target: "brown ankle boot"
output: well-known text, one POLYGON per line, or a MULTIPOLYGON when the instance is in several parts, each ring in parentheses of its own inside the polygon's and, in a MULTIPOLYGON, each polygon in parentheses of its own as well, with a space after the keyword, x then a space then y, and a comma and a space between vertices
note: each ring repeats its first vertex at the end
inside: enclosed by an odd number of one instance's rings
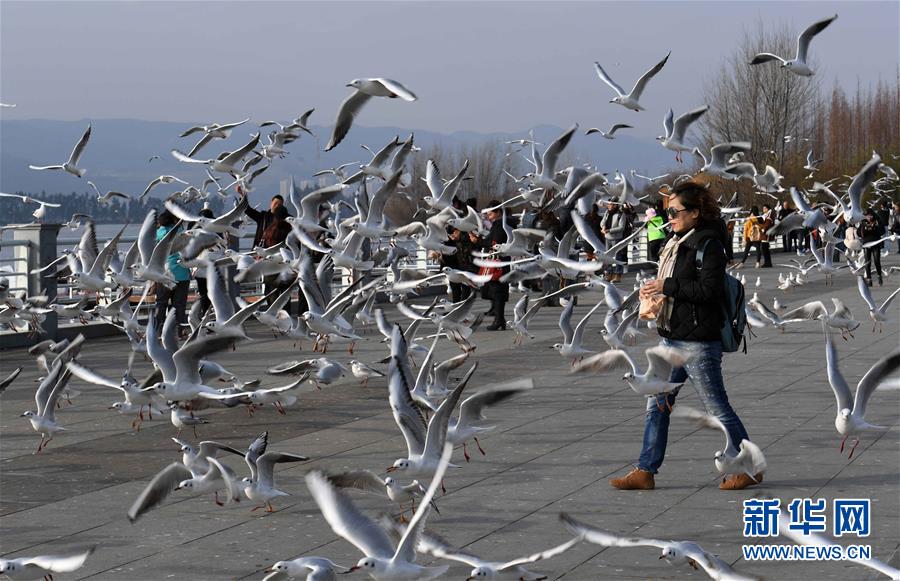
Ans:
POLYGON ((758 473, 754 475, 756 482, 746 474, 731 475, 723 479, 719 486, 720 490, 741 490, 753 485, 761 483, 763 480, 763 473, 758 473))
POLYGON ((655 488, 654 475, 650 472, 642 470, 638 468, 635 468, 623 477, 611 479, 609 481, 610 485, 621 490, 652 490, 655 488))

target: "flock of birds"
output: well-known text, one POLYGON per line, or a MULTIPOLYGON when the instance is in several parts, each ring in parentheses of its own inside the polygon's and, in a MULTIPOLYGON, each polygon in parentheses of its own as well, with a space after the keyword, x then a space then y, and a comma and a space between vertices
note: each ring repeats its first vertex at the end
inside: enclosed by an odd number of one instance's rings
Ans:
MULTIPOLYGON (((419 554, 472 566, 469 579, 544 579, 525 567, 552 558, 582 542, 608 547, 654 546, 667 562, 701 568, 714 579, 751 579, 694 542, 621 537, 562 513, 561 520, 572 536, 568 542, 522 558, 495 562, 459 550, 425 528, 455 448, 469 461, 468 445, 492 429, 484 412, 534 388, 530 380, 508 382, 465 393, 478 367, 476 361, 457 382, 451 372, 467 364, 474 351, 473 334, 483 316, 475 312, 476 294, 456 304, 441 298, 426 304, 409 300, 423 286, 453 282, 479 288, 491 277, 444 267, 438 274, 406 267, 411 245, 449 255, 457 250, 446 244, 448 227, 484 235, 487 224, 474 209, 457 210, 452 203, 467 172, 468 162, 448 180, 430 159, 425 179, 430 195, 414 200, 420 209, 410 224, 390 224, 383 211, 393 197, 411 197, 406 162, 417 149, 412 138, 394 139, 351 172, 348 164, 319 173, 334 175, 337 183, 306 194, 290 188, 291 232, 284 244, 242 252, 227 249, 223 236, 237 234, 249 204, 246 196, 235 195, 233 209, 209 219, 190 208, 213 193, 224 197, 252 190, 252 180, 287 152, 283 147, 308 132, 309 111, 288 124, 266 121, 260 127, 276 127, 261 148, 259 132, 238 149, 201 160, 199 152, 249 121, 192 127, 181 136, 201 135, 189 152, 171 151, 180 162, 206 165, 208 178, 199 188, 171 175, 155 178, 139 197, 166 183, 188 186, 166 198, 165 207, 184 225, 156 241, 156 211, 148 213, 136 241, 123 253, 119 249, 124 229, 99 249, 91 216, 75 215, 67 226, 83 230, 79 243, 36 272, 45 277, 66 277, 82 298, 67 306, 9 290, 9 280, 0 278, 0 325, 16 331, 39 332, 47 314, 80 321, 103 320, 122 329, 133 349, 121 379, 106 377, 79 359, 86 340, 41 341, 30 349, 42 374, 35 396, 36 409, 22 414, 40 436, 39 453, 64 429, 58 404, 78 394, 69 384, 72 377, 116 391, 124 399, 110 407, 132 417, 135 431, 147 417, 169 414, 182 459, 162 468, 134 501, 126 516, 134 523, 175 495, 212 493, 219 506, 245 501, 270 512, 285 493, 276 486, 275 465, 309 461, 308 455, 269 451, 266 431, 244 448, 210 440, 193 444, 182 437, 207 421, 200 412, 211 407, 244 407, 250 416, 266 405, 285 415, 304 386, 324 387, 351 376, 364 383, 385 378, 390 409, 407 446, 383 476, 366 468, 343 473, 308 472, 304 480, 329 527, 364 554, 357 564, 346 569, 323 557, 308 556, 273 564, 266 579, 302 577, 320 581, 357 570, 377 579, 431 579, 446 573, 450 565, 426 566, 415 563, 419 554), (211 358, 248 340, 244 325, 252 318, 277 337, 310 342, 318 357, 272 365, 269 374, 289 377, 283 386, 263 388, 259 379, 246 382, 211 358), (182 264, 205 274, 212 307, 203 313, 199 300, 190 308, 189 329, 181 328, 172 310, 162 323, 137 317, 153 285, 173 287, 166 257, 178 253, 182 264), (382 360, 342 362, 327 353, 330 346, 345 345, 350 353, 371 326, 390 350, 382 360), (350 490, 369 492, 413 511, 409 521, 369 517, 356 506, 350 490), (253 302, 233 301, 226 276, 232 271, 234 283, 251 282, 276 274, 290 286, 253 302), (309 309, 295 318, 284 309, 296 289, 305 297, 309 309), (154 372, 138 380, 132 364, 139 353, 153 361, 154 372), (383 295, 408 322, 405 330, 375 303, 383 295), (355 273, 352 282, 335 295, 332 284, 337 267, 355 273), (435 350, 443 340, 457 344, 461 353, 443 361, 435 350), (224 462, 225 454, 242 457, 249 471, 246 477, 224 462), (363 242, 390 238, 389 246, 368 254, 363 242), (217 379, 232 384, 224 389, 210 386, 217 379), (130 299, 143 289, 136 309, 130 299), (418 337, 424 323, 431 335, 418 337)), ((571 216, 573 226, 558 240, 539 229, 513 228, 504 220, 507 242, 474 254, 477 266, 510 269, 501 279, 524 290, 523 281, 551 276, 569 282, 559 290, 533 297, 526 291, 514 307, 515 344, 531 339, 528 324, 544 305, 560 300, 562 341, 552 346, 580 372, 605 373, 617 367, 628 370, 622 378, 643 398, 680 387, 669 380, 671 370, 686 363, 687 354, 661 345, 645 349, 645 369, 628 350, 640 333, 637 292, 643 279, 653 277, 653 263, 632 263, 627 269, 638 274, 631 292, 595 275, 616 263, 616 252, 635 243, 644 225, 623 241, 608 248, 584 219, 596 204, 642 204, 626 174, 614 177, 580 167, 558 168, 560 157, 578 128, 575 124, 540 153, 533 139, 517 140, 534 170, 517 179, 524 187, 495 210, 521 204, 571 216), (610 348, 597 354, 584 346, 590 318, 606 306, 601 335, 610 348), (572 327, 575 296, 601 288, 604 296, 572 327), (593 258, 579 258, 575 243, 580 239, 593 258)), ((796 261, 779 289, 805 284, 813 271, 830 278, 847 269, 859 278, 859 292, 876 327, 890 321, 898 288, 879 305, 859 274, 862 245, 846 248, 847 265, 835 261, 837 216, 854 226, 862 220, 867 189, 874 183, 877 200, 898 178, 876 153, 838 195, 836 180, 816 186, 835 199, 831 218, 794 186, 789 193, 799 211, 773 226, 772 236, 804 228, 818 232, 811 259, 796 261)), ((857 384, 855 398, 839 368, 834 332, 847 339, 861 324, 837 297, 832 311, 820 300, 789 310, 776 303, 770 308, 756 293, 746 306, 750 327, 785 329, 814 320, 823 326, 829 383, 837 399, 836 430, 856 448, 862 433, 879 428, 866 422, 866 407, 876 388, 900 367, 900 350, 880 358, 857 384)), ((764 473, 767 460, 754 442, 732 443, 720 421, 706 413, 678 404, 672 414, 726 434, 725 447, 713 456, 719 474, 764 473)), ((783 193, 777 169, 760 172, 741 157, 752 148, 749 143, 727 143, 714 146, 701 171, 718 177, 752 180, 761 194, 783 193)), ((348 84, 354 91, 341 105, 327 151, 339 145, 367 101, 375 97, 414 101, 417 95, 395 80, 357 79, 348 84)), ((94 549, 77 554, 0 560, 0 572, 14 579, 37 579, 80 569, 94 549)), ((837 17, 813 23, 799 38, 796 58, 788 60, 765 52, 749 64, 778 60, 790 74, 812 75, 806 61, 810 40, 837 17)), ((676 152, 697 151, 684 143, 687 130, 707 110, 704 106, 677 117, 669 110, 660 144, 676 152)), ((626 93, 596 62, 597 75, 617 93, 610 102, 638 112, 646 84, 667 64, 668 54, 626 93)), ((32 169, 66 171, 80 178, 87 172, 78 165, 92 133, 89 126, 66 162, 32 169)), ((873 558, 859 562, 896 579, 899 571, 873 558)), ((721 204, 730 219, 745 213, 733 200, 721 204)), ((129 195, 92 186, 101 201, 129 195)), ((589 129, 610 140, 629 124, 615 124, 607 131, 589 129)), ((25 195, 18 198, 40 205, 34 216, 40 221, 48 204, 25 195)), ((16 382, 21 367, 0 383, 0 393, 16 382)), ((825 542, 812 537, 790 534, 799 543, 825 542)), ((638 176, 654 184, 665 177, 638 176)))

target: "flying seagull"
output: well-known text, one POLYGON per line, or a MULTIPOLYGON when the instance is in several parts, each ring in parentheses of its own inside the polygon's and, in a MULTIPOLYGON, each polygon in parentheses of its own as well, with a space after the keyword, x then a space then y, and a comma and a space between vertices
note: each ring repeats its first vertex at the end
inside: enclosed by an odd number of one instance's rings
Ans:
POLYGON ((635 111, 645 110, 638 102, 646 86, 647 82, 657 74, 665 65, 672 51, 670 51, 667 56, 637 80, 630 93, 626 94, 623 88, 610 78, 598 62, 594 63, 598 76, 618 94, 609 103, 616 103, 635 111))
POLYGON ((39 166, 29 165, 29 168, 35 170, 62 170, 70 173, 80 178, 86 173, 86 170, 77 167, 81 156, 91 136, 91 125, 89 124, 83 135, 75 146, 69 158, 64 164, 60 165, 39 166))
POLYGON ((618 123, 611 126, 609 130, 605 132, 597 128, 591 128, 585 131, 585 135, 589 135, 595 133, 599 133, 603 137, 607 139, 613 139, 616 137, 614 135, 618 130, 628 128, 633 128, 633 126, 625 124, 618 123))
POLYGON ((417 96, 397 81, 384 78, 371 78, 367 79, 354 79, 346 85, 357 90, 346 98, 342 104, 338 113, 332 135, 324 151, 329 151, 338 145, 343 140, 350 128, 354 119, 368 100, 373 97, 401 98, 406 101, 417 101, 417 96))
POLYGON ((779 61, 782 67, 795 74, 801 76, 812 76, 814 73, 809 67, 806 62, 809 45, 813 37, 822 31, 828 26, 837 18, 837 13, 834 16, 817 21, 811 25, 798 36, 797 49, 795 58, 791 60, 787 60, 775 54, 765 52, 759 53, 750 61, 749 65, 755 65, 775 60, 779 61))

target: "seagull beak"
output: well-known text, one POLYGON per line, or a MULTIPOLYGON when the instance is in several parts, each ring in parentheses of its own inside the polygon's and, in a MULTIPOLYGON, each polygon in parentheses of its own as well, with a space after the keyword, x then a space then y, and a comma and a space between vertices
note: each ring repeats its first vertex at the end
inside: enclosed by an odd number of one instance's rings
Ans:
POLYGON ((355 565, 351 567, 345 572, 342 574, 348 574, 356 571, 360 569, 361 568, 357 565, 355 565))
POLYGON ((390 473, 396 470, 396 468, 395 466, 391 466, 387 468, 386 467, 386 472, 390 473))
POLYGON ((660 560, 664 559, 665 557, 665 555, 661 555, 657 558, 660 560))

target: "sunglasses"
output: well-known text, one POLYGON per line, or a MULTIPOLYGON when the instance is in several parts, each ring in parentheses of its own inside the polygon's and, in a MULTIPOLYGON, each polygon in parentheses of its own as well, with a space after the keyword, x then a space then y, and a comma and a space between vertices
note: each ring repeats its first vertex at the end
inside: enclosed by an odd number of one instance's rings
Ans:
POLYGON ((677 217, 678 213, 683 212, 689 210, 687 208, 677 209, 670 207, 666 209, 666 213, 668 217, 673 219, 677 217))

